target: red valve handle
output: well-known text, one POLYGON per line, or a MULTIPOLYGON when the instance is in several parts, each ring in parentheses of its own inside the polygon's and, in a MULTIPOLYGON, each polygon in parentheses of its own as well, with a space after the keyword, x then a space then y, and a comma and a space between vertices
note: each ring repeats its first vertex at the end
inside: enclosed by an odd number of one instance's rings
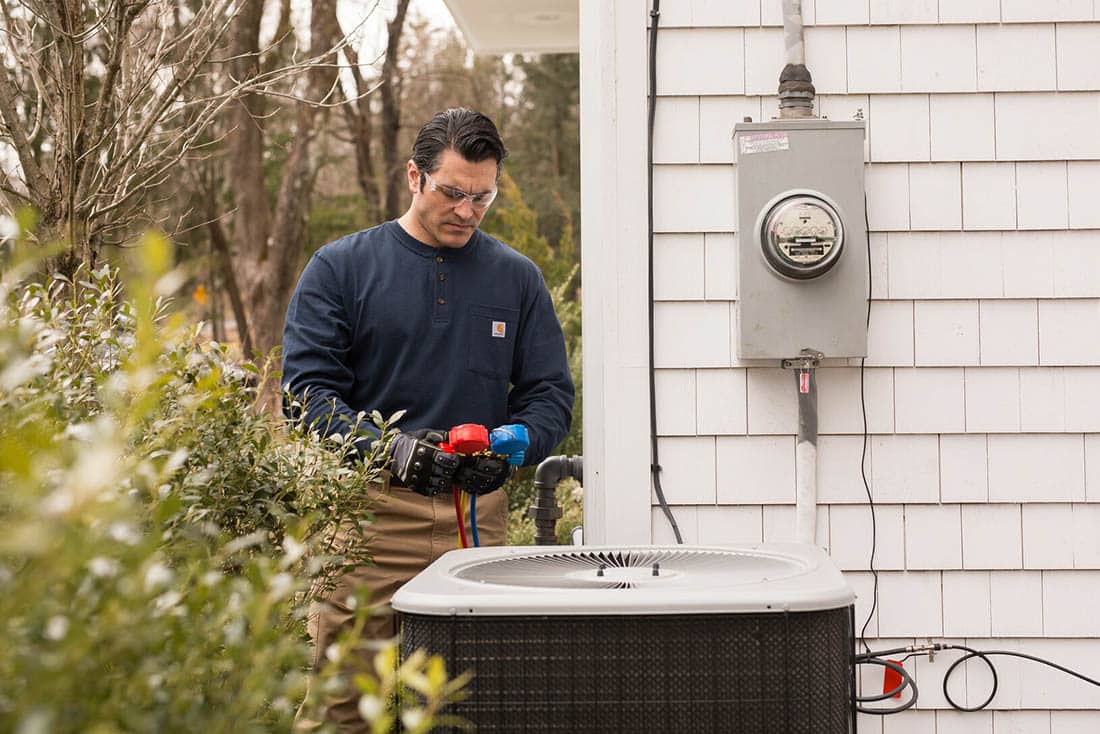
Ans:
POLYGON ((489 445, 489 435, 486 427, 479 424, 463 424, 451 428, 448 434, 449 441, 439 445, 441 450, 447 453, 458 454, 475 454, 488 449, 489 445))

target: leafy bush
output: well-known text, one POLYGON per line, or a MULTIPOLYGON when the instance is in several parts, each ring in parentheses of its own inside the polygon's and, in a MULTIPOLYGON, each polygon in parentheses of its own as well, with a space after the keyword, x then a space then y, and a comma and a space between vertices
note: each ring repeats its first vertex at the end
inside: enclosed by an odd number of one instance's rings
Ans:
MULTIPOLYGON (((369 520, 363 489, 377 474, 377 466, 345 460, 352 447, 293 426, 285 430, 254 408, 261 376, 253 365, 233 365, 219 345, 204 342, 166 307, 165 297, 179 284, 176 275, 166 272, 167 247, 154 237, 143 244, 148 274, 123 289, 113 269, 81 270, 72 280, 20 281, 31 271, 15 262, 4 263, 0 294, 0 730, 25 732, 208 731, 235 732, 289 730, 305 689, 309 652, 303 626, 311 592, 342 565, 363 560, 332 555, 328 543, 336 526, 360 527, 369 520)), ((408 661, 390 676, 390 689, 408 686, 401 715, 412 731, 425 731, 462 682, 447 681, 438 661, 421 656, 408 661)), ((316 714, 318 693, 334 685, 357 641, 351 637, 326 653, 330 661, 304 708, 316 714)), ((368 674, 355 680, 369 705, 380 683, 368 674)), ((395 715, 384 706, 366 705, 363 710, 384 726, 395 715)))

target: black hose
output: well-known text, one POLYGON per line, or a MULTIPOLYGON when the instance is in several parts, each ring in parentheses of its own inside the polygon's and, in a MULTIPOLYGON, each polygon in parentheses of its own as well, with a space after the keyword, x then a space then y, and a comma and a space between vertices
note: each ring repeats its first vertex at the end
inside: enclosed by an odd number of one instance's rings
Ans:
POLYGON ((648 130, 647 145, 648 239, 648 268, 649 386, 651 453, 651 470, 656 496, 663 512, 672 528, 677 544, 683 544, 681 532, 664 495, 660 477, 661 467, 659 462, 656 411, 655 365, 654 356, 654 231, 653 156, 656 98, 656 58, 660 0, 654 0, 650 15, 649 60, 648 130))
POLYGON ((991 650, 981 651, 962 645, 935 643, 931 644, 883 650, 855 655, 855 665, 879 665, 893 670, 901 675, 902 683, 894 690, 887 693, 855 697, 857 711, 877 715, 888 715, 901 712, 915 705, 918 695, 917 687, 909 673, 898 663, 884 658, 884 656, 907 652, 905 659, 916 654, 946 650, 959 650, 965 653, 948 667, 943 675, 942 688, 945 699, 952 708, 961 712, 975 712, 985 709, 993 700, 999 688, 999 677, 990 656, 1007 656, 1021 658, 1053 668, 1095 686, 1100 687, 1100 681, 1044 658, 1020 652, 1004 650, 991 650), (979 704, 971 707, 960 705, 949 693, 948 685, 950 677, 965 663, 977 657, 989 668, 992 678, 990 694, 979 704), (901 705, 889 708, 865 708, 858 704, 884 700, 900 693, 907 688, 912 688, 912 696, 901 705))

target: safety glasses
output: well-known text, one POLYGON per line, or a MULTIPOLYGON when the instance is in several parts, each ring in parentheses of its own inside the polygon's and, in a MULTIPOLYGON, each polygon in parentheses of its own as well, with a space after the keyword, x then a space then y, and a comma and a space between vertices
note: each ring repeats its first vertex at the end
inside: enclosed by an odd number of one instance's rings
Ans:
POLYGON ((436 182, 429 173, 422 173, 428 184, 429 191, 439 192, 453 204, 457 206, 465 199, 469 201, 473 209, 480 211, 487 209, 493 202, 497 194, 497 188, 483 192, 469 193, 457 188, 436 182))

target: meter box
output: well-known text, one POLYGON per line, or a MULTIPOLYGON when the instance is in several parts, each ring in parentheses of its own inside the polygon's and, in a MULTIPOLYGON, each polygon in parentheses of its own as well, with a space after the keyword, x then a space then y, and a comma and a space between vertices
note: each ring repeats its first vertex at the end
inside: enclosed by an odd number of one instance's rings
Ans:
POLYGON ((836 121, 809 119, 736 124, 734 131, 739 239, 738 356, 743 359, 783 359, 797 357, 807 349, 823 353, 825 357, 866 357, 867 333, 868 266, 863 163, 864 122, 860 121, 836 121))

